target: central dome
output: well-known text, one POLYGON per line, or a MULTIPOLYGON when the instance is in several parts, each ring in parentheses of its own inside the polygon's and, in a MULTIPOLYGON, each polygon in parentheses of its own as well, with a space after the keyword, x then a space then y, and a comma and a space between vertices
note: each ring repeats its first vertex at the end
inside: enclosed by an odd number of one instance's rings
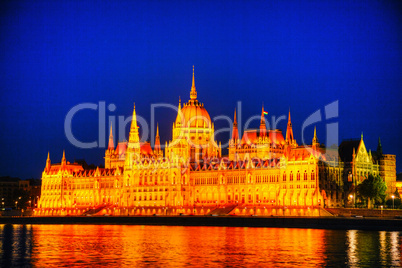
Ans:
POLYGON ((186 127, 198 127, 202 128, 205 126, 206 128, 210 128, 211 124, 211 120, 209 115, 207 111, 204 107, 204 105, 196 100, 190 100, 186 105, 185 103, 183 107, 181 110, 182 113, 184 118, 184 123, 186 127))
POLYGON ((211 128, 211 121, 210 117, 208 113, 204 107, 203 103, 200 103, 197 99, 197 93, 195 85, 194 70, 194 65, 193 70, 192 85, 190 93, 190 100, 183 105, 183 109, 179 103, 179 109, 178 114, 176 119, 176 123, 181 124, 185 127, 206 128, 211 128))

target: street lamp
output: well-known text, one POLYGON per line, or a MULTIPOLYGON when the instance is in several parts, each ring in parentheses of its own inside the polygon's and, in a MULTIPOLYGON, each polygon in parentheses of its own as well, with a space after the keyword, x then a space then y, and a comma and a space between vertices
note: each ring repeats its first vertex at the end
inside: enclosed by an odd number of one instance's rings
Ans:
POLYGON ((393 203, 393 210, 394 208, 394 202, 395 196, 394 195, 390 196, 392 197, 393 203))
POLYGON ((352 202, 353 208, 355 207, 354 200, 353 198, 355 197, 352 195, 348 196, 350 197, 352 202))

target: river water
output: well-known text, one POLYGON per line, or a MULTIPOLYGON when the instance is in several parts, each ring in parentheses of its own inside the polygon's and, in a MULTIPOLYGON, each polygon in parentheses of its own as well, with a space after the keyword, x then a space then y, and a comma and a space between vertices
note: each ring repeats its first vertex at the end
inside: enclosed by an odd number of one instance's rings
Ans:
POLYGON ((132 226, 128 225, 0 225, 0 267, 32 266, 39 267, 103 266, 116 267, 140 267, 144 266, 161 267, 231 267, 235 266, 278 267, 289 267, 300 266, 304 267, 331 266, 340 267, 345 266, 356 267, 401 266, 402 232, 303 229, 277 228, 213 227, 132 226))

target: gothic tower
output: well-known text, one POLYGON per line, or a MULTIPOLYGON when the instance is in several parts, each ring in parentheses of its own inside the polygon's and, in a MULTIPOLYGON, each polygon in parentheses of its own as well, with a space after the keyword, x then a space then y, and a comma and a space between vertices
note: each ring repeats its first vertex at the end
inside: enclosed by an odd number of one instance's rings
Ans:
POLYGON ((136 161, 138 161, 140 157, 140 142, 138 129, 136 116, 135 105, 134 103, 134 105, 132 119, 130 128, 129 137, 126 154, 125 161, 125 170, 131 170, 136 161))

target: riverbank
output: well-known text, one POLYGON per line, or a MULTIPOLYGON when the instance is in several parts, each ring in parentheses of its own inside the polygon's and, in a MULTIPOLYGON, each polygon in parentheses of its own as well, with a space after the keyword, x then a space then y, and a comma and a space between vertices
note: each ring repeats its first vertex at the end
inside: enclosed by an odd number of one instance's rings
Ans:
POLYGON ((402 210, 400 209, 376 209, 354 208, 326 208, 325 210, 332 214, 332 215, 337 216, 349 217, 352 215, 357 215, 365 217, 402 217, 402 210))
POLYGON ((402 219, 388 218, 365 218, 343 217, 271 217, 249 216, 245 217, 241 216, 132 216, 128 217, 122 216, 118 217, 104 216, 82 216, 80 217, 0 217, 0 224, 99 224, 112 225, 116 224, 129 225, 155 225, 178 226, 215 226, 238 227, 259 227, 282 228, 298 228, 321 229, 330 229, 343 230, 350 229, 384 231, 402 231, 402 219))

